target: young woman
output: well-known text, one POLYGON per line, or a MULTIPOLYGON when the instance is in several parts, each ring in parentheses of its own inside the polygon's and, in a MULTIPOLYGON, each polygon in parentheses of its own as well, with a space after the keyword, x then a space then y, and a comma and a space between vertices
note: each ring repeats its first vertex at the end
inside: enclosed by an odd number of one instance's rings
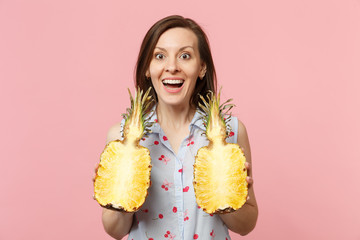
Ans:
MULTIPOLYGON (((208 144, 206 137, 201 134, 204 130, 197 108, 199 100, 199 94, 205 96, 208 90, 216 91, 216 74, 207 38, 200 26, 190 19, 179 16, 169 16, 155 23, 147 33, 142 43, 136 67, 136 86, 146 91, 151 85, 153 98, 157 100, 154 104, 155 113, 152 118, 155 123, 152 127, 152 132, 141 144, 149 149, 152 160, 151 185, 146 201, 140 210, 135 213, 124 213, 103 208, 102 220, 106 232, 116 239, 120 239, 129 233, 129 239, 139 240, 152 239, 230 239, 228 229, 245 236, 255 227, 258 214, 258 210, 252 185, 250 148, 247 133, 244 125, 233 116, 230 122, 234 133, 227 141, 237 143, 243 148, 247 161, 249 192, 248 200, 243 207, 233 213, 208 215, 197 206, 192 183, 194 159, 198 149, 208 144)), ((121 139, 121 122, 112 127, 109 131, 107 141, 121 139)))

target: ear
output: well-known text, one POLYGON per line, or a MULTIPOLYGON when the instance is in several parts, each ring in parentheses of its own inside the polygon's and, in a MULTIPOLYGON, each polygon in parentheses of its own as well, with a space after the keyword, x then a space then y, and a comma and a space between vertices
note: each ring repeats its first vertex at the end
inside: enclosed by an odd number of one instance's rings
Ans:
POLYGON ((206 64, 203 62, 201 67, 199 75, 200 79, 201 79, 205 76, 207 69, 206 64))
POLYGON ((150 78, 150 73, 149 69, 147 69, 145 74, 146 78, 150 78))

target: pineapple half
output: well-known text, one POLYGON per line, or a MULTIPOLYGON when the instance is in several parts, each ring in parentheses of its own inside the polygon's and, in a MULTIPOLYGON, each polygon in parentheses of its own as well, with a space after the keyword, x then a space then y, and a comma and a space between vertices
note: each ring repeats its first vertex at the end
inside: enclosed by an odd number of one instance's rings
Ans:
POLYGON ((246 182, 247 172, 245 165, 246 158, 242 150, 238 144, 226 143, 225 139, 228 137, 231 130, 227 123, 231 117, 223 118, 234 105, 229 103, 232 99, 228 100, 220 106, 220 92, 217 96, 211 92, 207 95, 207 100, 200 96, 204 104, 198 104, 203 111, 201 113, 206 129, 205 135, 209 141, 209 145, 199 149, 195 158, 194 169, 194 178, 193 183, 197 204, 206 212, 210 214, 217 213, 225 213, 234 211, 242 207, 246 201, 248 193, 247 180, 246 182))
POLYGON ((129 89, 131 108, 127 108, 127 113, 123 115, 125 122, 123 129, 123 140, 115 140, 108 143, 105 148, 100 157, 100 163, 95 176, 94 187, 94 198, 101 206, 112 209, 129 212, 136 212, 143 204, 147 195, 150 184, 151 160, 149 150, 144 147, 139 145, 139 141, 151 125, 149 122, 150 114, 146 117, 152 101, 149 93, 151 89, 149 88, 145 94, 138 89, 135 94, 134 100, 129 89))

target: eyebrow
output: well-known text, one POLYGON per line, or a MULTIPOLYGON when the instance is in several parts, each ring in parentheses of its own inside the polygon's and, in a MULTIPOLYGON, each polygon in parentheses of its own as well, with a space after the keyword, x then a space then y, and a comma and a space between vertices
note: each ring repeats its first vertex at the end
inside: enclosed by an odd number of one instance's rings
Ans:
MULTIPOLYGON (((186 46, 182 47, 178 50, 181 51, 187 48, 192 48, 193 50, 195 49, 191 46, 186 46)), ((157 48, 163 51, 166 51, 166 49, 161 47, 154 47, 157 48)))

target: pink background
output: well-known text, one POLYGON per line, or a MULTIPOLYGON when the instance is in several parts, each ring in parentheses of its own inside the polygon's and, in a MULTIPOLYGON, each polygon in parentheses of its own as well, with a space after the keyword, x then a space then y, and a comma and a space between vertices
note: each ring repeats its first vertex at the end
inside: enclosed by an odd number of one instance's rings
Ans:
POLYGON ((0 56, 1 156, 0 239, 110 239, 101 226, 101 209, 92 198, 92 179, 94 167, 104 146, 107 130, 113 124, 121 120, 121 114, 129 104, 126 87, 133 89, 133 71, 141 40, 149 27, 157 20, 171 14, 180 14, 195 19, 208 33, 219 78, 219 85, 223 86, 223 99, 233 97, 237 108, 233 111, 247 126, 252 148, 255 187, 260 213, 256 229, 246 237, 232 235, 234 239, 328 239, 360 239, 360 149, 360 2, 355 0, 313 0, 291 1, 286 0, 232 1, 149 1, 137 2, 80 0, 49 1, 1 0, 0 5, 0 56))

